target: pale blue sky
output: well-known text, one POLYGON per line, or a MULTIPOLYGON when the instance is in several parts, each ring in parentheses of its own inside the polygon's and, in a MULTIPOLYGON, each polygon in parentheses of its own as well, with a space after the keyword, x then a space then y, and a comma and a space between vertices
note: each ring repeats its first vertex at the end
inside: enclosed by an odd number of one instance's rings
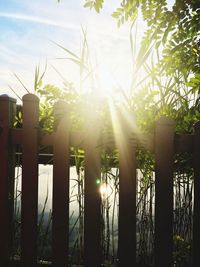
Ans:
MULTIPOLYGON (((54 60, 55 58, 66 56, 63 51, 50 42, 51 39, 77 53, 80 51, 81 31, 81 25, 87 30, 88 41, 92 52, 97 58, 99 65, 104 64, 104 69, 112 76, 116 69, 128 69, 130 62, 129 54, 130 50, 129 41, 129 33, 130 25, 128 24, 118 29, 115 21, 110 15, 113 10, 113 6, 117 6, 115 0, 108 1, 100 15, 98 15, 93 11, 83 8, 84 0, 68 1, 64 0, 59 4, 54 0, 36 0, 32 1, 22 0, 0 0, 0 93, 7 93, 13 95, 7 85, 11 85, 22 96, 25 92, 13 76, 14 72, 21 78, 30 90, 33 90, 33 79, 35 66, 39 63, 44 66, 46 59, 49 66, 53 64, 66 77, 70 80, 77 80, 77 74, 74 67, 63 61, 54 60)), ((49 67, 46 77, 47 82, 61 85, 61 80, 53 69, 49 67)))
MULTIPOLYGON (((78 71, 70 62, 56 60, 56 58, 66 56, 63 51, 49 40, 52 40, 72 50, 76 53, 80 52, 81 32, 81 26, 87 30, 88 41, 93 56, 98 62, 100 70, 106 78, 113 79, 116 83, 127 86, 129 81, 128 76, 131 70, 129 35, 131 25, 127 23, 118 30, 116 22, 110 15, 114 9, 118 5, 118 1, 114 0, 105 1, 105 6, 100 15, 83 7, 84 0, 76 0, 72 1, 66 0, 62 0, 59 5, 56 0, 36 0, 32 1, 22 0, 0 0, 0 94, 5 93, 14 96, 7 85, 11 85, 21 97, 25 93, 24 89, 20 85, 14 77, 13 73, 16 73, 24 82, 31 92, 33 88, 34 69, 37 64, 44 66, 47 60, 48 68, 45 82, 51 83, 57 85, 62 86, 62 81, 50 65, 54 66, 69 80, 73 81, 77 80, 78 71)), ((138 25, 138 33, 144 29, 141 21, 138 25)))

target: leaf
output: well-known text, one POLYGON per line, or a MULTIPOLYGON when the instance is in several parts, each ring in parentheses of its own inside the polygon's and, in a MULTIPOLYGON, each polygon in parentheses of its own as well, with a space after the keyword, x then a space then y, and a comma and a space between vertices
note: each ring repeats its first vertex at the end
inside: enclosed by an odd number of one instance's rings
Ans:
POLYGON ((161 43, 161 41, 157 41, 159 42, 156 42, 155 48, 158 49, 161 43))
POLYGON ((118 18, 120 14, 120 13, 116 11, 117 12, 113 12, 111 16, 114 18, 118 18))
POLYGON ((42 79, 40 79, 39 83, 38 81, 38 86, 41 87, 42 85, 42 79))
POLYGON ((119 19, 117 23, 118 28, 119 28, 121 23, 119 19))
POLYGON ((100 10, 98 6, 96 4, 94 7, 97 13, 99 13, 100 10))
POLYGON ((85 8, 89 7, 91 9, 93 6, 93 2, 91 1, 89 1, 85 3, 84 6, 85 8))
POLYGON ((22 119, 22 112, 20 110, 18 113, 18 118, 21 119, 22 119))
POLYGON ((62 49, 68 53, 75 58, 80 60, 80 58, 74 53, 68 49, 51 40, 51 42, 55 44, 62 49))

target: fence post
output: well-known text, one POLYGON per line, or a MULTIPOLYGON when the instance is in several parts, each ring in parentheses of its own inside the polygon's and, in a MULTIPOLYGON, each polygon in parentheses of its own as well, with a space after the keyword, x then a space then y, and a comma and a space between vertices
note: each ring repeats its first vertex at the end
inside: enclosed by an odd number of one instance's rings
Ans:
POLYGON ((13 124, 14 118, 16 111, 16 100, 7 96, 8 95, 2 95, 0 98, 0 212, 1 216, 0 223, 0 266, 8 266, 9 259, 11 250, 12 240, 12 226, 13 208, 14 186, 14 160, 15 156, 14 154, 14 150, 10 141, 9 135, 9 131, 13 124))
POLYGON ((35 267, 37 260, 37 228, 38 206, 38 144, 39 110, 39 101, 38 97, 32 94, 28 94, 23 97, 23 124, 22 163, 22 185, 21 208, 21 218, 22 222, 21 237, 21 261, 23 267, 35 267))
POLYGON ((70 127, 69 122, 69 108, 65 102, 60 101, 55 104, 54 109, 54 116, 55 120, 58 119, 58 126, 55 135, 53 150, 53 188, 52 225, 52 262, 54 267, 63 267, 68 266, 68 252, 69 230, 69 182, 70 160, 70 155, 69 132, 70 127))
POLYGON ((155 134, 155 159, 156 163, 155 170, 155 267, 171 267, 173 264, 173 204, 173 176, 174 138, 174 122, 170 119, 165 117, 161 117, 156 123, 155 134))
POLYGON ((123 115, 119 113, 120 122, 119 135, 118 139, 116 140, 119 151, 119 228, 118 249, 119 267, 136 267, 136 142, 135 137, 132 136, 135 130, 133 125, 130 125, 130 121, 134 121, 131 117, 127 122, 127 114, 123 116, 123 115))
POLYGON ((193 225, 193 235, 192 254, 192 267, 195 267, 199 265, 200 261, 200 254, 199 250, 200 246, 200 121, 199 121, 195 124, 194 129, 195 129, 194 136, 193 160, 194 166, 194 196, 193 225))
POLYGON ((102 258, 101 251, 101 202, 100 189, 99 191, 101 180, 101 164, 100 151, 101 149, 98 144, 100 135, 100 125, 97 116, 94 112, 87 117, 87 126, 88 124, 87 133, 87 138, 85 146, 85 182, 84 189, 85 187, 84 206, 84 267, 100 267, 102 258))

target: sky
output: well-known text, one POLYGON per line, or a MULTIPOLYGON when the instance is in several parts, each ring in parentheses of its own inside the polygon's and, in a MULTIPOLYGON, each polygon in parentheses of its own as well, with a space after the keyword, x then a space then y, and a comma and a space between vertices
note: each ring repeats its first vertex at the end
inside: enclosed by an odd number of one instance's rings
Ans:
MULTIPOLYGON (((79 70, 77 66, 68 60, 58 59, 67 57, 66 52, 57 46, 54 42, 71 50, 76 54, 80 54, 80 49, 82 37, 82 29, 86 30, 91 57, 100 78, 102 87, 108 87, 114 84, 124 87, 128 87, 130 82, 130 76, 132 63, 130 56, 130 23, 127 23, 118 29, 116 21, 110 15, 118 5, 116 0, 105 1, 105 6, 100 14, 83 7, 84 0, 77 0, 71 1, 63 0, 58 4, 56 0, 36 0, 32 1, 22 0, 0 0, 0 94, 7 94, 16 98, 16 95, 11 91, 10 86, 21 97, 27 92, 13 74, 15 74, 21 79, 30 92, 34 92, 34 75, 35 67, 39 64, 42 71, 47 63, 47 69, 43 84, 53 84, 60 87, 63 87, 63 80, 58 74, 55 69, 68 81, 73 82, 78 88, 79 74, 79 70)), ((138 26, 138 36, 143 30, 144 26, 141 21, 138 26)))

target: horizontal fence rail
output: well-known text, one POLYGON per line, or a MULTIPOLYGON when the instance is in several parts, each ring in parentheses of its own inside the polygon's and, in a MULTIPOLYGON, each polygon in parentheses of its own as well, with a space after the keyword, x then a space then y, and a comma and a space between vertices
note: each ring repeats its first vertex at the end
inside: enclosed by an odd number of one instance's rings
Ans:
POLYGON ((155 155, 155 234, 154 245, 155 253, 154 267, 173 267, 173 180, 174 154, 193 153, 194 181, 194 197, 192 267, 197 267, 200 261, 199 249, 200 245, 200 168, 200 140, 199 121, 196 125, 194 134, 175 134, 173 121, 167 118, 161 118, 156 124, 154 134, 150 135, 139 134, 135 136, 130 127, 122 122, 118 137, 112 137, 117 141, 110 143, 107 135, 101 133, 101 126, 96 115, 88 118, 87 130, 76 132, 71 130, 69 119, 70 109, 64 102, 58 102, 54 108, 54 119, 58 122, 53 133, 48 134, 39 128, 39 99, 34 95, 28 94, 23 97, 22 111, 23 115, 22 128, 14 128, 13 124, 16 113, 16 101, 6 95, 0 96, 0 212, 2 216, 0 222, 0 266, 12 266, 31 267, 42 266, 37 260, 37 241, 38 231, 37 227, 38 205, 38 165, 42 163, 53 165, 52 233, 52 262, 45 266, 63 267, 69 265, 69 250, 68 246, 69 240, 69 199, 70 167, 74 162, 70 148, 75 147, 84 149, 84 173, 85 177, 84 192, 84 258, 83 267, 102 267, 101 234, 101 197, 99 191, 99 181, 101 177, 101 152, 106 149, 117 149, 119 153, 119 207, 118 238, 118 267, 136 267, 136 210, 137 164, 136 156, 138 149, 146 149, 155 155), (22 164, 21 250, 21 259, 15 260, 10 258, 10 250, 13 232, 12 223, 14 196, 14 169, 17 164, 22 164), (16 153, 19 157, 19 162, 14 162, 16 153))

